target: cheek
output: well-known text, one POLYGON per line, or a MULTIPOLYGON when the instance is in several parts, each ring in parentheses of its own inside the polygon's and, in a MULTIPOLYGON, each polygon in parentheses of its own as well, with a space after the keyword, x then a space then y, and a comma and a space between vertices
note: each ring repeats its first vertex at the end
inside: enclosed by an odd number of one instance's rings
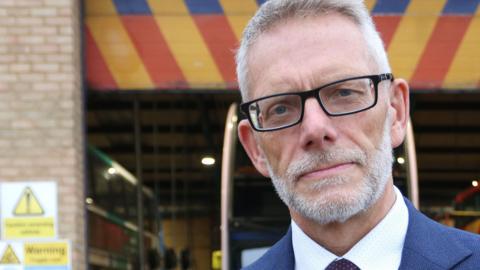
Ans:
POLYGON ((383 123, 380 123, 376 122, 376 123, 366 127, 365 130, 364 135, 364 139, 366 142, 366 147, 371 150, 376 149, 379 147, 382 138, 383 132, 383 123))
POLYGON ((278 174, 281 174, 285 171, 293 156, 294 149, 297 148, 295 138, 287 139, 287 136, 279 135, 274 133, 269 134, 264 136, 261 141, 261 145, 264 152, 265 157, 268 161, 273 170, 278 174))
POLYGON ((349 121, 344 125, 345 129, 345 133, 343 134, 348 134, 348 139, 361 149, 369 153, 373 150, 378 148, 382 139, 386 117, 383 118, 379 117, 374 117, 381 115, 378 111, 376 114, 358 114, 358 117, 349 121))

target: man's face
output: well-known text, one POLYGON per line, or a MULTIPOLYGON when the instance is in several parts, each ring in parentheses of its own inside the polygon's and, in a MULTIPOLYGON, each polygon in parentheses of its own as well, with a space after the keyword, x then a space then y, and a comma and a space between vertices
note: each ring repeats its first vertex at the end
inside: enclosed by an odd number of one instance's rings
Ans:
MULTIPOLYGON (((291 210, 320 223, 328 223, 332 221, 343 221, 369 206, 380 197, 387 180, 391 179, 392 143, 390 133, 391 121, 387 121, 387 115, 394 116, 388 102, 390 82, 385 81, 379 84, 379 101, 375 107, 366 111, 350 115, 335 117, 328 117, 314 98, 308 99, 305 104, 303 121, 298 125, 278 131, 255 133, 246 127, 246 122, 240 123, 240 137, 255 165, 263 174, 271 176, 278 193, 291 210), (250 142, 253 135, 257 149, 250 142)), ((251 49, 248 60, 250 76, 250 98, 252 99, 283 92, 303 91, 316 88, 330 82, 351 77, 376 74, 380 73, 367 54, 367 48, 358 27, 350 20, 337 14, 330 14, 320 18, 292 19, 278 24, 258 39, 251 49)), ((393 144, 400 144, 397 139, 393 144)))

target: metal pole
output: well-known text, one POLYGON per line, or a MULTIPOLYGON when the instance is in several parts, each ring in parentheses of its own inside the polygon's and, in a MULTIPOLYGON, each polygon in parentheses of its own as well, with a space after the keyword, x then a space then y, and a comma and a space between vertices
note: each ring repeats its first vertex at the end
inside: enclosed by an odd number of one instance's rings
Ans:
POLYGON ((418 210, 420 206, 419 197, 418 174, 415 143, 414 138, 413 128, 410 118, 407 123, 407 131, 405 143, 405 150, 407 154, 406 156, 407 160, 407 182, 408 194, 414 205, 418 210))
POLYGON ((222 269, 226 270, 230 268, 230 243, 229 239, 230 235, 229 228, 229 223, 232 216, 232 198, 233 176, 236 143, 237 139, 237 114, 236 116, 237 106, 234 102, 230 107, 228 111, 225 128, 222 155, 221 182, 221 241, 222 263, 222 269))
MULTIPOLYGON (((175 126, 175 121, 174 117, 171 117, 170 128, 170 134, 173 135, 170 144, 170 167, 171 187, 170 192, 171 196, 170 200, 171 206, 171 222, 172 226, 179 226, 176 223, 176 216, 177 206, 176 195, 177 189, 176 184, 176 168, 175 153, 176 139, 174 124, 175 126)), ((172 234, 171 236, 174 247, 176 242, 175 234, 172 234)), ((174 112, 175 106, 174 101, 172 101, 170 105, 171 105, 170 109, 174 112)))
POLYGON ((153 160, 154 176, 155 181, 154 186, 155 191, 154 194, 154 207, 155 221, 157 232, 157 238, 159 242, 157 246, 162 257, 164 257, 165 253, 165 249, 163 237, 163 230, 161 214, 159 208, 160 204, 159 195, 160 190, 159 186, 158 167, 158 142, 157 138, 158 134, 157 111, 157 103, 155 100, 153 110, 154 115, 153 134, 153 146, 154 156, 153 160))
POLYGON ((135 154, 136 164, 137 192, 137 212, 138 234, 139 268, 141 270, 145 270, 144 233, 143 206, 143 192, 142 169, 142 164, 141 160, 142 152, 141 146, 140 111, 138 97, 139 96, 135 95, 134 102, 134 126, 135 154))

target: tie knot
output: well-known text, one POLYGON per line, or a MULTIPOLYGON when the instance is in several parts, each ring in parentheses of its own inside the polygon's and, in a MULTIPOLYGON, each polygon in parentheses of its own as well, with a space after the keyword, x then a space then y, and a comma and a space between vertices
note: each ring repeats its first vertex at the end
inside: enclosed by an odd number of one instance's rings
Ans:
POLYGON ((325 270, 360 270, 360 268, 350 261, 342 258, 343 259, 333 261, 333 262, 328 265, 325 270))

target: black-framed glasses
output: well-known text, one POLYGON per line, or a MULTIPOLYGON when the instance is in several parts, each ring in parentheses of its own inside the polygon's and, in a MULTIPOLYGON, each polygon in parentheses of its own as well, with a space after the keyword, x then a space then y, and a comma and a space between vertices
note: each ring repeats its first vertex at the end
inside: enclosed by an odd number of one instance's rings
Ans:
POLYGON ((367 110, 375 106, 377 102, 378 94, 378 84, 382 81, 387 80, 394 81, 393 74, 389 73, 384 74, 363 76, 348 78, 329 83, 314 89, 301 92, 294 92, 282 93, 263 97, 241 104, 240 109, 247 117, 253 128, 257 131, 272 131, 290 127, 299 123, 303 120, 305 102, 308 98, 315 97, 325 113, 330 116, 340 116, 352 114, 367 110))

